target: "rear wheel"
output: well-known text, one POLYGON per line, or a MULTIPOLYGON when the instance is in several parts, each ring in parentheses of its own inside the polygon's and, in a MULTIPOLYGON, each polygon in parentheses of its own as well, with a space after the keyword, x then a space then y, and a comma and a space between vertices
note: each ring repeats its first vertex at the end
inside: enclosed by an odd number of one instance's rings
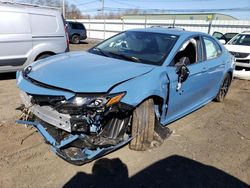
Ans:
POLYGON ((39 58, 38 56, 36 60, 38 60, 46 58, 52 56, 52 54, 43 54, 39 56, 39 58))
POLYGON ((218 93, 215 99, 215 101, 220 102, 221 102, 225 99, 226 95, 228 92, 231 82, 231 77, 229 73, 227 73, 220 88, 218 93))
POLYGON ((167 138, 170 134, 170 130, 166 127, 162 127, 159 123, 155 115, 154 108, 154 103, 153 99, 149 99, 145 101, 140 105, 140 106, 135 109, 133 113, 132 130, 132 135, 133 139, 130 143, 130 149, 141 151, 143 151, 155 146, 158 146, 162 144, 165 138, 167 138))
POLYGON ((74 44, 79 44, 80 42, 80 36, 78 35, 73 35, 71 39, 71 42, 74 44))

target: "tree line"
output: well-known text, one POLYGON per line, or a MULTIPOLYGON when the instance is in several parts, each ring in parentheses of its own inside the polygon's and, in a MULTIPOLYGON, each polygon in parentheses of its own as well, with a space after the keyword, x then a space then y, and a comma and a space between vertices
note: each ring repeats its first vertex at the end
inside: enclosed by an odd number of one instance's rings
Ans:
MULTIPOLYGON (((65 3, 65 18, 68 19, 86 19, 90 18, 101 19, 103 18, 108 19, 120 19, 123 15, 128 14, 140 14, 140 11, 136 9, 129 9, 125 11, 114 11, 104 12, 104 14, 103 14, 100 12, 92 16, 88 14, 85 14, 82 12, 80 10, 75 4, 69 4, 66 0, 65 3)), ((62 6, 62 1, 60 0, 17 0, 14 2, 21 3, 26 3, 30 4, 47 6, 61 8, 62 6)))

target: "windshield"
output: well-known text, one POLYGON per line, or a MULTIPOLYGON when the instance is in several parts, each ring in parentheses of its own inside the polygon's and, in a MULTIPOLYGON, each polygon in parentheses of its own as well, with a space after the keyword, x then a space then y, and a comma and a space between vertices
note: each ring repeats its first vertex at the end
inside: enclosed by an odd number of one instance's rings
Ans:
POLYGON ((134 31, 128 31, 119 34, 105 41, 93 48, 88 51, 96 54, 114 58, 123 59, 129 61, 146 64, 158 65, 162 65, 162 64, 170 52, 179 37, 176 35, 165 34, 148 32, 134 31))
POLYGON ((236 36, 229 42, 229 44, 236 45, 245 45, 250 46, 250 35, 248 34, 240 34, 236 36))

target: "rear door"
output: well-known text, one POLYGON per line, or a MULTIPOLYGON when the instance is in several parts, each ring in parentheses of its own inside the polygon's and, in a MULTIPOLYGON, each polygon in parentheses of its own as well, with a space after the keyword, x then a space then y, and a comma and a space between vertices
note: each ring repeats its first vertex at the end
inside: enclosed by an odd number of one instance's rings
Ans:
POLYGON ((30 25, 29 20, 29 15, 26 13, 16 12, 0 11, 0 26, 1 24, 0 31, 0 71, 13 71, 19 68, 27 61, 30 51, 32 48, 32 41, 30 25))
POLYGON ((207 81, 206 86, 207 86, 206 91, 206 97, 205 95, 206 100, 210 100, 214 98, 216 96, 220 86, 220 84, 223 78, 225 67, 227 62, 222 53, 222 50, 219 44, 212 38, 207 36, 206 38, 204 35, 203 39, 203 43, 205 52, 204 67, 206 70, 206 77, 207 81))

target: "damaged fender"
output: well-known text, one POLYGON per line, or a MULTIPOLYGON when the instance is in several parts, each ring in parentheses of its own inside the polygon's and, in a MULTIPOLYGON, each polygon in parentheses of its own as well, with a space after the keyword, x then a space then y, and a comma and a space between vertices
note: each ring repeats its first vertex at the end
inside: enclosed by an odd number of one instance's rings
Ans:
POLYGON ((61 90, 59 90, 51 89, 54 87, 49 88, 43 87, 38 86, 40 85, 33 84, 29 81, 23 77, 22 72, 23 71, 18 71, 16 75, 17 81, 17 85, 20 90, 30 94, 41 95, 45 95, 43 94, 54 96, 65 96, 66 99, 68 99, 74 96, 76 94, 73 92, 61 90))
MULTIPOLYGON (((148 98, 154 97, 158 97, 162 99, 162 110, 161 117, 157 118, 162 118, 165 116, 167 108, 167 103, 169 88, 169 80, 167 72, 162 70, 161 68, 155 68, 155 69, 147 74, 128 81, 119 85, 112 90, 110 91, 115 93, 122 90, 127 89, 128 91, 126 95, 121 101, 122 102, 130 105, 135 107, 139 105, 142 101, 148 98), (159 80, 159 82, 155 82, 155 80, 159 80), (142 84, 145 83, 147 84, 142 84)), ((158 116, 158 114, 156 110, 156 115, 158 116)))

